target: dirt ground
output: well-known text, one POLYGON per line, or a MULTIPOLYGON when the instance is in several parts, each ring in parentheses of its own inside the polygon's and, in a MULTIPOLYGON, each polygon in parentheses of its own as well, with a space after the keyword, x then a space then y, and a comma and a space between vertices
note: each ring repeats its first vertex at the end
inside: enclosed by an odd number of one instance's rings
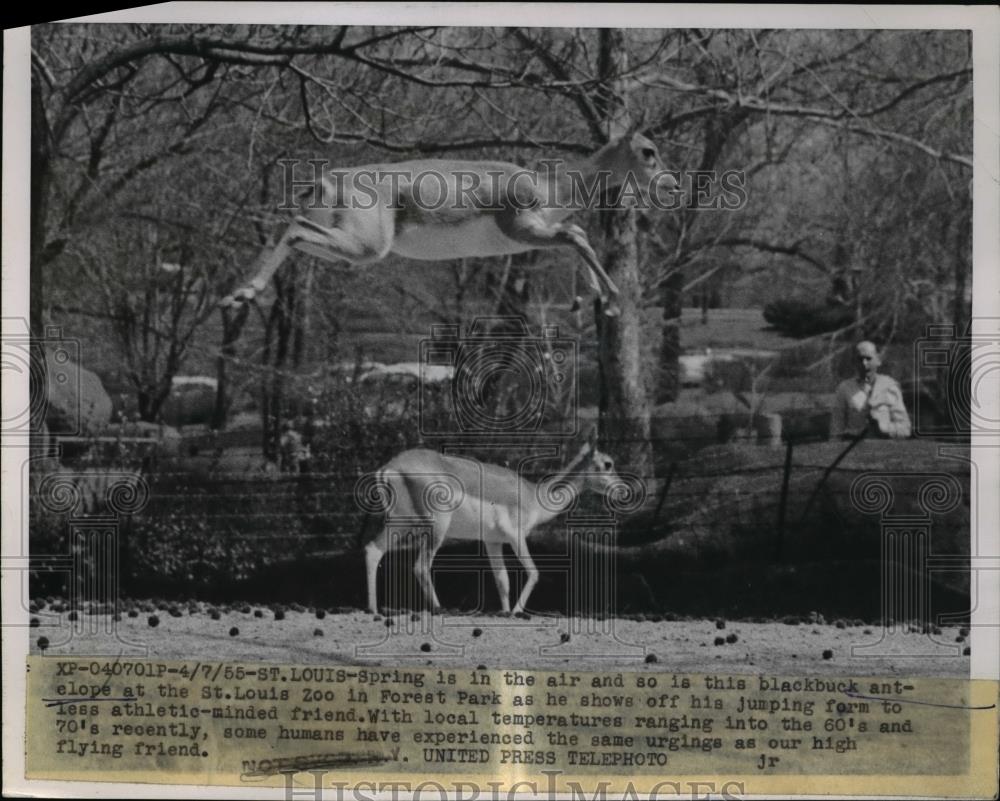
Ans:
POLYGON ((525 619, 486 615, 434 615, 406 613, 381 617, 359 611, 333 613, 240 606, 218 609, 202 604, 160 608, 140 602, 115 621, 109 613, 53 612, 51 605, 31 612, 30 651, 39 654, 44 637, 46 655, 82 655, 210 661, 275 662, 290 664, 337 664, 507 668, 551 670, 767 674, 771 675, 910 676, 968 676, 967 631, 950 627, 927 634, 804 617, 796 624, 709 620, 672 620, 629 619, 589 620, 536 616, 525 619))

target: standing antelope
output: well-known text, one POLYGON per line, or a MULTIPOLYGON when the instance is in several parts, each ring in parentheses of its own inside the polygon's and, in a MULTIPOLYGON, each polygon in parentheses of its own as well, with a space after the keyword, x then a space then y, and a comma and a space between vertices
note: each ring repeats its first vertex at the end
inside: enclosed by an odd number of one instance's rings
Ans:
POLYGON ((591 288, 604 301, 609 314, 617 313, 614 303, 606 302, 619 291, 604 270, 581 227, 563 222, 564 218, 598 200, 605 189, 625 185, 646 198, 653 183, 659 189, 675 190, 678 181, 665 171, 653 141, 632 131, 614 139, 588 158, 573 164, 545 162, 546 170, 536 173, 506 162, 438 160, 419 160, 327 171, 307 194, 311 199, 272 247, 265 248, 258 259, 256 273, 248 285, 222 300, 224 306, 254 299, 294 249, 328 261, 344 260, 356 264, 373 264, 392 254, 418 260, 444 260, 513 254, 541 248, 571 247, 583 258, 591 288))
POLYGON ((418 519, 431 530, 417 539, 419 551, 414 567, 415 576, 433 610, 441 607, 432 583, 431 566, 437 551, 446 540, 481 540, 486 550, 500 597, 502 611, 510 612, 510 586, 503 553, 504 544, 510 545, 528 575, 512 613, 522 613, 539 576, 528 549, 527 538, 536 527, 568 510, 578 494, 588 489, 604 494, 620 481, 611 458, 596 450, 591 440, 562 471, 534 484, 505 468, 422 449, 408 450, 393 459, 375 474, 374 492, 380 493, 386 516, 385 526, 364 541, 367 576, 368 607, 372 613, 378 613, 376 576, 380 561, 386 552, 401 543, 391 541, 394 521, 405 524, 418 519))

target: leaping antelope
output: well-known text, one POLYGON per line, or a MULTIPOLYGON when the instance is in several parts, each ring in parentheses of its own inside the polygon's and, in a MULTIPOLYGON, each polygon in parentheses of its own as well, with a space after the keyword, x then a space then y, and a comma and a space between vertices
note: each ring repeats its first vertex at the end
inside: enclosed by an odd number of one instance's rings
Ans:
POLYGON ((562 471, 533 484, 509 469, 422 449, 404 451, 378 471, 368 489, 379 496, 385 510, 385 526, 363 541, 367 574, 368 610, 378 613, 376 576, 379 564, 386 551, 404 544, 396 540, 412 538, 399 533, 419 519, 427 534, 413 538, 419 550, 413 571, 433 611, 441 607, 432 582, 431 565, 438 550, 446 540, 480 540, 485 547, 495 579, 503 612, 510 612, 510 584, 503 553, 504 544, 510 545, 528 575, 512 613, 523 612, 539 575, 527 547, 527 537, 539 525, 567 511, 578 494, 588 489, 604 494, 620 481, 611 458, 596 450, 591 439, 562 471))
POLYGON ((591 288, 604 302, 609 314, 616 311, 608 296, 617 297, 618 289, 603 268, 581 227, 562 221, 571 214, 598 200, 605 189, 624 186, 646 198, 651 186, 669 191, 677 188, 677 180, 664 169, 654 142, 631 130, 613 140, 586 159, 570 165, 548 160, 542 172, 532 172, 508 162, 438 160, 419 160, 327 171, 307 194, 312 198, 272 247, 266 247, 258 258, 256 273, 249 284, 220 302, 224 306, 254 299, 294 249, 328 261, 344 260, 361 265, 376 263, 393 254, 417 260, 441 260, 514 254, 540 248, 572 248, 583 258, 591 288))

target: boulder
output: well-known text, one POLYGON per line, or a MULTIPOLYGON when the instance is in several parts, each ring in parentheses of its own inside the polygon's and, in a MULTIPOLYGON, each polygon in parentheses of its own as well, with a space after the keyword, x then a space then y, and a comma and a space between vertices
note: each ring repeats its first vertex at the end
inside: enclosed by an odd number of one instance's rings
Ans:
POLYGON ((112 410, 112 400, 95 373, 68 359, 63 349, 48 349, 46 354, 48 385, 48 403, 46 411, 46 424, 51 434, 71 436, 93 436, 101 432, 110 422, 112 410))

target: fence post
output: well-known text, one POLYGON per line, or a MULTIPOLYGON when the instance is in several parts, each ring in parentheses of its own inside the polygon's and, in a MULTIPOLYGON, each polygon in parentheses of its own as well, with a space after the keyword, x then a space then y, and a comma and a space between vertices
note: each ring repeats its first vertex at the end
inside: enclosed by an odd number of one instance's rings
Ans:
POLYGON ((782 557, 789 482, 792 462, 793 446, 793 439, 788 435, 785 440, 786 444, 782 483, 779 504, 774 557, 780 561, 782 557))
POLYGON ((655 511, 653 517, 654 521, 658 519, 671 485, 677 463, 676 461, 672 461, 669 466, 655 511))

